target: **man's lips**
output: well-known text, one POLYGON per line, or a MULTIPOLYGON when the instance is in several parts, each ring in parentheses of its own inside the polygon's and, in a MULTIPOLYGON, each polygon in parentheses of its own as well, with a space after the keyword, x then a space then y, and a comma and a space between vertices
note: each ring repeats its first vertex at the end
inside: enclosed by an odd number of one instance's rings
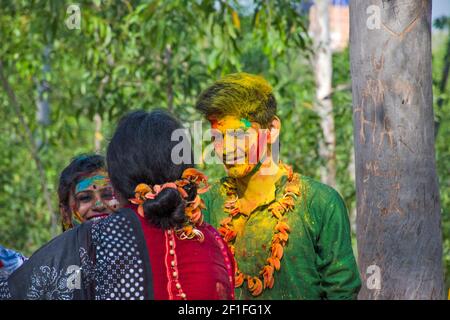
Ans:
POLYGON ((225 164, 229 164, 228 163, 233 165, 236 164, 244 164, 245 162, 245 157, 244 155, 236 156, 233 154, 229 154, 231 155, 225 155, 223 156, 223 160, 225 164))

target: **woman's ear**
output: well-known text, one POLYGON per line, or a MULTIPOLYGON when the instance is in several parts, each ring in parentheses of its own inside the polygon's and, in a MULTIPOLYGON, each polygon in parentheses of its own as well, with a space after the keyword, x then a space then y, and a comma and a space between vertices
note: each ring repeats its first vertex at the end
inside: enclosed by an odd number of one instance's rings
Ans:
POLYGON ((72 213, 68 211, 66 207, 64 205, 60 204, 59 209, 61 217, 61 221, 63 226, 63 231, 67 230, 73 227, 72 218, 72 213))
POLYGON ((273 144, 278 140, 281 128, 281 120, 276 116, 274 116, 269 126, 268 141, 269 144, 273 144))

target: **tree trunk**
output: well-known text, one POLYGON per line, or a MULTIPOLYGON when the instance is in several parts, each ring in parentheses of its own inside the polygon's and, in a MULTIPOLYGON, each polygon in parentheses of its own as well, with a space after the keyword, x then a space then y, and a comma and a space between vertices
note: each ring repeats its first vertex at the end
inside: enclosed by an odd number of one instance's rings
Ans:
POLYGON ((364 299, 444 299, 440 205, 435 163, 431 59, 431 0, 370 0, 366 1, 350 0, 350 44, 354 123, 354 133, 356 168, 358 260, 363 282, 359 297, 364 299))
POLYGON ((103 142, 102 127, 102 119, 100 115, 101 114, 96 113, 94 116, 95 129, 94 138, 94 144, 95 152, 98 153, 102 153, 101 146, 102 140, 103 142))
POLYGON ((37 84, 38 98, 36 103, 37 105, 37 113, 36 115, 37 121, 40 125, 45 126, 50 125, 50 115, 51 113, 49 99, 50 85, 48 82, 48 76, 51 70, 50 63, 50 56, 52 48, 51 45, 47 45, 44 49, 43 56, 43 63, 42 78, 37 84))
MULTIPOLYGON (((350 163, 347 169, 349 178, 350 178, 351 183, 355 184, 356 180, 355 173, 355 154, 354 147, 352 147, 351 150, 351 154, 350 163)), ((356 232, 356 223, 357 209, 355 205, 352 205, 349 209, 349 216, 350 224, 352 235, 357 233, 356 232)))
POLYGON ((332 62, 331 43, 329 21, 329 10, 330 0, 317 0, 311 10, 311 21, 310 30, 313 40, 315 56, 314 61, 316 88, 316 102, 315 109, 320 118, 320 125, 322 130, 323 136, 319 144, 319 153, 325 161, 325 166, 321 170, 321 181, 334 187, 336 184, 336 155, 335 151, 336 143, 332 101, 331 99, 332 93, 332 62))

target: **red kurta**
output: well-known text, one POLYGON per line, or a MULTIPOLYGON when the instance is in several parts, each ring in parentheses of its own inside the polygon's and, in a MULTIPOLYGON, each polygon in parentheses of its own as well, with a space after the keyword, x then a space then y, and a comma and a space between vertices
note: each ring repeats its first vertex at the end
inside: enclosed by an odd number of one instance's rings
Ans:
POLYGON ((196 240, 180 240, 172 232, 159 229, 137 214, 136 206, 130 206, 136 213, 140 219, 146 242, 151 264, 153 279, 154 296, 156 300, 177 300, 182 299, 195 300, 234 299, 234 259, 227 246, 219 234, 211 225, 204 223, 198 229, 203 233, 205 238, 203 242, 196 240))

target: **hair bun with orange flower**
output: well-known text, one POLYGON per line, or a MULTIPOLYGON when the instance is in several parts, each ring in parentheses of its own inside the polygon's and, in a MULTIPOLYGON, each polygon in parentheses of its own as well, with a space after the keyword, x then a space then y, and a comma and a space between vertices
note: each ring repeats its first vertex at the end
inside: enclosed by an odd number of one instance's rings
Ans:
POLYGON ((201 210, 205 208, 204 202, 199 195, 206 192, 209 188, 207 176, 195 168, 188 168, 183 173, 181 179, 160 185, 150 185, 143 183, 138 184, 135 189, 135 197, 128 200, 132 203, 138 205, 138 214, 150 221, 154 225, 163 229, 167 229, 174 228, 177 234, 180 239, 194 239, 203 240, 203 234, 196 227, 200 226, 203 222, 203 216, 201 210))

